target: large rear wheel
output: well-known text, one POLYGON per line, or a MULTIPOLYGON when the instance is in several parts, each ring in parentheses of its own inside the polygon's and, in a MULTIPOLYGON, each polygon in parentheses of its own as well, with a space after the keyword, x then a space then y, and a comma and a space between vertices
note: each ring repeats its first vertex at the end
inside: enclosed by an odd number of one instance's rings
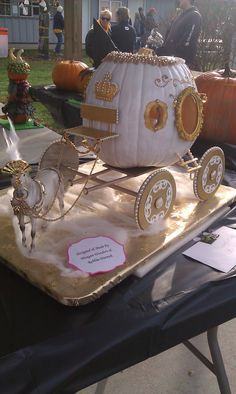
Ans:
POLYGON ((39 169, 53 168, 60 172, 63 176, 64 187, 66 187, 71 184, 76 175, 76 171, 78 171, 79 163, 79 155, 76 149, 72 143, 62 140, 58 140, 49 145, 49 146, 44 153, 40 161, 39 165, 39 169))

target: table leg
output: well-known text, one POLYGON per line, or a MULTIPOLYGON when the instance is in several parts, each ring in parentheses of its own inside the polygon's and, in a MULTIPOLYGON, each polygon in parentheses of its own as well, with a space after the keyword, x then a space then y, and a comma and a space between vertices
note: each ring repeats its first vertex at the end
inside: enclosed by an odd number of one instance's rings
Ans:
POLYGON ((107 385, 108 378, 104 379, 97 383, 95 394, 104 394, 106 383, 107 385))
POLYGON ((203 355, 189 340, 182 343, 212 372, 216 375, 220 391, 221 394, 231 394, 231 392, 228 380, 226 373, 222 356, 219 345, 217 336, 218 326, 213 328, 212 328, 207 331, 207 337, 210 351, 212 359, 212 362, 208 360, 208 358, 203 355))
POLYGON ((214 372, 217 378, 221 394, 231 394, 231 392, 228 380, 226 373, 222 356, 219 345, 217 336, 218 326, 207 331, 207 335, 209 347, 214 367, 214 372))

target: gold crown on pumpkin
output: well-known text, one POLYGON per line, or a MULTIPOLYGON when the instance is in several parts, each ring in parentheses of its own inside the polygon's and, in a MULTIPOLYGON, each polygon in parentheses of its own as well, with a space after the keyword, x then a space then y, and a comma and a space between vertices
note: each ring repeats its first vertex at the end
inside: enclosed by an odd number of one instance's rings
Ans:
POLYGON ((113 82, 111 82, 112 78, 112 74, 110 72, 106 72, 104 76, 102 81, 97 81, 95 85, 95 94, 97 99, 107 101, 112 101, 115 96, 119 91, 119 85, 113 82))

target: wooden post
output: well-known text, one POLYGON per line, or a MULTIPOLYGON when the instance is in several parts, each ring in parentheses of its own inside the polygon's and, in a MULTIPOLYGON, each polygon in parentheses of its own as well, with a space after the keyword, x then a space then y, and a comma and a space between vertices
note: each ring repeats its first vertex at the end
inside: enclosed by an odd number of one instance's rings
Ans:
POLYGON ((64 3, 64 17, 65 21, 64 38, 64 58, 67 60, 82 60, 82 0, 66 0, 64 3))

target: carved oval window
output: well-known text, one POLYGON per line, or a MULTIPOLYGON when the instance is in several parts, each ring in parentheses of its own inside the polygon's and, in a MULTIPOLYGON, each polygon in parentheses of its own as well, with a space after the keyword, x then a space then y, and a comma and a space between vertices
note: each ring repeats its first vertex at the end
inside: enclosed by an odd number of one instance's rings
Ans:
POLYGON ((147 128, 153 131, 157 131, 161 129, 165 126, 167 120, 168 114, 168 109, 167 104, 159 100, 155 100, 147 104, 145 111, 144 117, 145 121, 145 124, 147 128))
POLYGON ((176 127, 178 131, 181 138, 185 140, 191 141, 195 139, 200 133, 203 121, 203 103, 200 94, 195 91, 192 87, 187 87, 189 88, 184 89, 177 98, 175 102, 176 127))

